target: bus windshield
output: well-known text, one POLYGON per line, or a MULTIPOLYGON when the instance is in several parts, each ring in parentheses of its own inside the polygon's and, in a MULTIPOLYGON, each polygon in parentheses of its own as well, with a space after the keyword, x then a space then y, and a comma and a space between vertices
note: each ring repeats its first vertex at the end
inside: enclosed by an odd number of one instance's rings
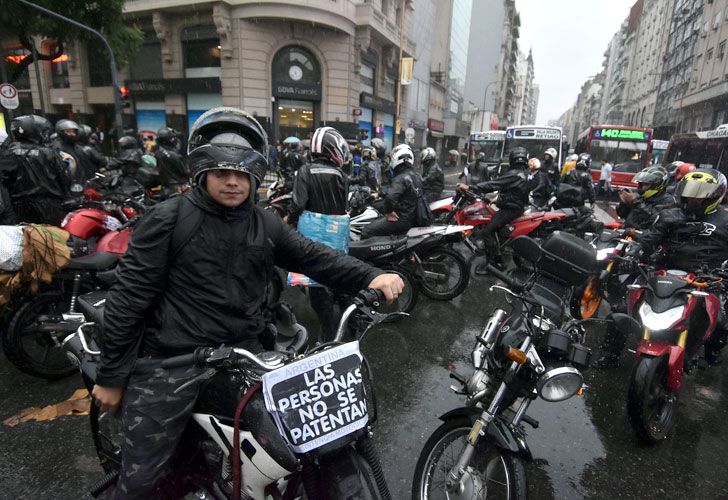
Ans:
POLYGON ((603 159, 615 165, 623 165, 631 167, 640 167, 644 162, 648 147, 647 142, 622 141, 598 139, 593 139, 591 143, 590 155, 595 163, 603 159))
POLYGON ((472 153, 471 157, 476 158, 476 160, 479 153, 484 153, 486 162, 499 162, 501 158, 501 154, 503 142, 502 140, 484 140, 482 141, 471 141, 472 153))
POLYGON ((554 148, 559 155, 561 145, 559 140, 526 139, 524 138, 508 138, 505 142, 504 152, 502 161, 508 161, 508 158, 510 151, 517 147, 523 147, 529 152, 529 156, 532 157, 543 158, 545 151, 549 148, 554 148))
POLYGON ((694 164, 700 168, 716 168, 724 172, 728 171, 728 139, 724 138, 703 139, 695 137, 693 138, 687 138, 673 139, 665 163, 667 164, 677 161, 682 161, 694 164))

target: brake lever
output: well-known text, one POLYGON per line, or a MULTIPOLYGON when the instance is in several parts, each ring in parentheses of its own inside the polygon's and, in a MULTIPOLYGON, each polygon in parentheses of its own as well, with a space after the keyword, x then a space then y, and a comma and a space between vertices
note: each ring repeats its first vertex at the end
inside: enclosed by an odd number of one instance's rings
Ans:
POLYGON ((205 371, 199 375, 191 379, 187 382, 183 384, 176 389, 175 389, 173 393, 176 394, 180 392, 186 388, 198 382, 198 381, 207 380, 211 379, 217 372, 217 369, 213 368, 210 368, 205 371))

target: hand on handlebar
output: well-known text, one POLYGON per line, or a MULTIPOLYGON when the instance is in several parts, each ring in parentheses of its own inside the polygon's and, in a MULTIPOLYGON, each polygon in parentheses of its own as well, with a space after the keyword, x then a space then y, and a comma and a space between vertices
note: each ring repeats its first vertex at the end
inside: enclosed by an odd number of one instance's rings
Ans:
POLYGON ((457 183, 456 185, 456 189, 462 191, 470 191, 470 186, 466 184, 462 183, 457 183))
POLYGON ((401 294, 404 289, 404 283, 399 275, 391 273, 392 274, 383 274, 376 277, 368 284, 368 288, 379 290, 383 293, 387 303, 391 303, 401 294))
POLYGON ((92 395, 95 401, 95 403, 103 412, 114 412, 121 402, 124 393, 124 389, 120 387, 107 387, 96 385, 95 384, 92 390, 92 395))

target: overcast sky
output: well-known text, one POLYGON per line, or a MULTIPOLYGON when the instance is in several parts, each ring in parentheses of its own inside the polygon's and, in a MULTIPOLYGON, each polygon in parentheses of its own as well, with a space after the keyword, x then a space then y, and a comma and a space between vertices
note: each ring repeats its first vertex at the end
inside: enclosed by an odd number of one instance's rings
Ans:
POLYGON ((535 81, 540 87, 540 94, 537 119, 538 124, 546 124, 548 120, 556 119, 575 102, 581 86, 588 77, 600 71, 604 53, 610 40, 628 14, 636 0, 516 0, 517 8, 521 16, 520 47, 525 54, 532 46, 534 59, 535 81))

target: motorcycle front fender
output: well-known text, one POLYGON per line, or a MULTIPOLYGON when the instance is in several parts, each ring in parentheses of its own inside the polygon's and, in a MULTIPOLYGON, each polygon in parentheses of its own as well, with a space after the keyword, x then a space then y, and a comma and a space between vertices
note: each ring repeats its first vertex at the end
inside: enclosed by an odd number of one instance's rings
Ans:
MULTIPOLYGON (((515 436, 513 432, 507 424, 498 418, 496 418, 486 427, 486 433, 490 439, 492 439, 496 447, 502 449, 510 451, 514 453, 521 454, 528 461, 532 461, 532 455, 525 440, 515 436)), ((438 417, 444 422, 451 420, 466 418, 473 424, 480 416, 483 409, 472 407, 461 407, 450 411, 438 417)))
POLYGON ((638 346, 636 353, 636 357, 647 355, 655 357, 668 356, 668 366, 667 387, 676 393, 680 390, 684 366, 684 358, 685 352, 683 348, 677 345, 656 341, 642 340, 638 346))

